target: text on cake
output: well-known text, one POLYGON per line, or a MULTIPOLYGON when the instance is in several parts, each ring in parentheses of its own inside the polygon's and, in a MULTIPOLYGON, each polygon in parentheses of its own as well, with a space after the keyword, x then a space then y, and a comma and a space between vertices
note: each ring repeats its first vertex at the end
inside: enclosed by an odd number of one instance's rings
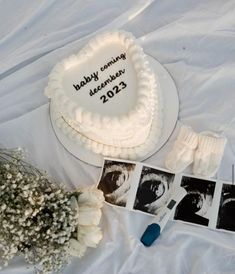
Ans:
POLYGON ((101 99, 103 103, 106 103, 109 99, 107 98, 112 98, 115 94, 119 93, 121 90, 126 88, 127 86, 127 84, 126 83, 122 81, 122 82, 119 83, 119 86, 117 86, 117 85, 112 88, 112 90, 110 90, 105 94, 107 95, 103 95, 100 97, 100 101, 101 99))

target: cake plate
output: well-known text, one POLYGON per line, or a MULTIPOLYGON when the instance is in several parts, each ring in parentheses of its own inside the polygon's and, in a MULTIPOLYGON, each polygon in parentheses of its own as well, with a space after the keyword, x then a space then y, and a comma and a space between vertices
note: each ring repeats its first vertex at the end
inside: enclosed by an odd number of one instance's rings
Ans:
MULTIPOLYGON (((174 82, 172 78, 168 72, 157 60, 150 56, 148 56, 148 60, 152 69, 158 78, 158 84, 159 84, 163 99, 163 123, 162 132, 158 142, 153 150, 140 159, 141 162, 145 160, 160 150, 167 141, 172 133, 175 127, 178 118, 179 106, 179 102, 178 93, 174 82)), ((97 167, 101 167, 103 163, 103 156, 94 153, 82 145, 74 142, 68 137, 57 127, 53 113, 50 107, 50 114, 52 126, 56 135, 58 139, 67 151, 80 160, 84 162, 92 165, 97 167)))

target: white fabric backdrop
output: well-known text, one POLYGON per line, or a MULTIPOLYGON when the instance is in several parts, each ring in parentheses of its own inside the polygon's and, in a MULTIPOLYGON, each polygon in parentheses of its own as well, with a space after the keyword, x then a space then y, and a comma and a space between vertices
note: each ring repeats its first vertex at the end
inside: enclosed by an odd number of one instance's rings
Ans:
MULTIPOLYGON (((46 85, 48 73, 58 60, 79 50, 92 35, 106 29, 124 29, 132 32, 138 38, 145 51, 160 61, 171 74, 178 88, 180 103, 179 120, 176 129, 167 144, 156 154, 145 162, 163 167, 165 156, 176 138, 179 126, 183 123, 192 126, 196 131, 211 130, 227 135, 228 142, 222 164, 217 176, 224 180, 232 180, 232 165, 235 161, 235 15, 235 1, 198 1, 168 0, 164 1, 128 0, 102 0, 58 1, 1 0, 0 6, 0 145, 8 147, 25 146, 32 162, 72 189, 80 185, 90 185, 96 183, 99 177, 100 169, 88 165, 76 159, 67 152, 57 140, 51 127, 48 112, 48 100, 42 93, 46 85)), ((76 259, 66 268, 65 273, 74 274, 82 273, 113 274, 145 273, 152 274, 230 274, 235 273, 235 235, 213 231, 176 222, 169 222, 155 245, 148 249, 141 245, 139 238, 149 220, 148 216, 104 205, 102 225, 105 236, 97 249, 91 249, 83 259, 76 259)), ((32 273, 32 268, 27 268, 22 258, 18 257, 1 273, 8 274, 15 273, 19 274, 32 273)), ((191 172, 190 168, 186 171, 191 172)))

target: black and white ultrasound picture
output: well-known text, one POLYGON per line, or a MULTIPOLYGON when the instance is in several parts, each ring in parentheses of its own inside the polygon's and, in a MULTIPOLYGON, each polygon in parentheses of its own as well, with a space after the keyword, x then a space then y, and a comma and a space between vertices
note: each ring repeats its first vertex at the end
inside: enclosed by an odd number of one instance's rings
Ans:
POLYGON ((208 226, 211 212, 211 208, 214 194, 215 186, 216 182, 201 179, 183 176, 181 182, 181 186, 185 188, 187 192, 186 196, 182 200, 177 207, 175 213, 174 219, 176 219, 192 223, 208 226))
POLYGON ((112 204, 125 207, 127 202, 128 191, 130 190, 131 182, 131 178, 134 171, 136 165, 131 163, 127 163, 115 161, 105 160, 105 162, 100 182, 99 183, 98 188, 103 191, 104 195, 106 201, 112 204))
POLYGON ((173 180, 174 180, 175 174, 174 174, 143 166, 138 187, 135 201, 134 205, 134 209, 143 211, 148 213, 157 215, 157 214, 170 198, 173 180))
POLYGON ((217 222, 217 228, 222 229, 228 230, 235 231, 235 185, 223 184, 221 195, 220 204, 217 222))

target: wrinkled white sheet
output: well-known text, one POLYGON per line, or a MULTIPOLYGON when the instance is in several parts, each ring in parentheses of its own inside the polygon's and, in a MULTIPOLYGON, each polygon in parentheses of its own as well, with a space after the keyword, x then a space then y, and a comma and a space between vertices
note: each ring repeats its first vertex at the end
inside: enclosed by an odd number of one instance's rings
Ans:
MULTIPOLYGON (((235 4, 233 0, 221 1, 168 0, 164 1, 130 0, 86 0, 47 1, 13 0, 5 1, 1 0, 0 6, 0 144, 7 147, 26 147, 32 162, 68 186, 71 190, 77 186, 97 183, 100 169, 88 165, 76 159, 65 150, 57 140, 51 127, 48 110, 48 99, 42 94, 47 81, 47 75, 58 60, 79 50, 89 37, 102 30, 119 28, 133 32, 148 53, 160 61, 171 74, 178 88, 180 103, 179 120, 176 129, 166 145, 146 162, 158 166, 163 166, 165 156, 177 136, 179 126, 183 123, 191 126, 197 131, 211 130, 227 135, 228 143, 218 176, 222 180, 232 180, 232 165, 235 160, 235 4)), ((235 274, 235 235, 213 231, 176 222, 169 222, 158 241, 150 248, 143 247, 139 239, 150 217, 137 212, 130 212, 105 205, 103 211, 102 226, 104 233, 104 238, 97 249, 91 249, 83 259, 76 259, 66 268, 65 273, 74 274, 82 273, 113 274, 140 274, 144 273, 151 274, 235 274)), ((23 259, 18 257, 1 274, 19 274, 32 273, 32 268, 27 269, 23 259)), ((186 172, 192 172, 190 168, 186 172)))

